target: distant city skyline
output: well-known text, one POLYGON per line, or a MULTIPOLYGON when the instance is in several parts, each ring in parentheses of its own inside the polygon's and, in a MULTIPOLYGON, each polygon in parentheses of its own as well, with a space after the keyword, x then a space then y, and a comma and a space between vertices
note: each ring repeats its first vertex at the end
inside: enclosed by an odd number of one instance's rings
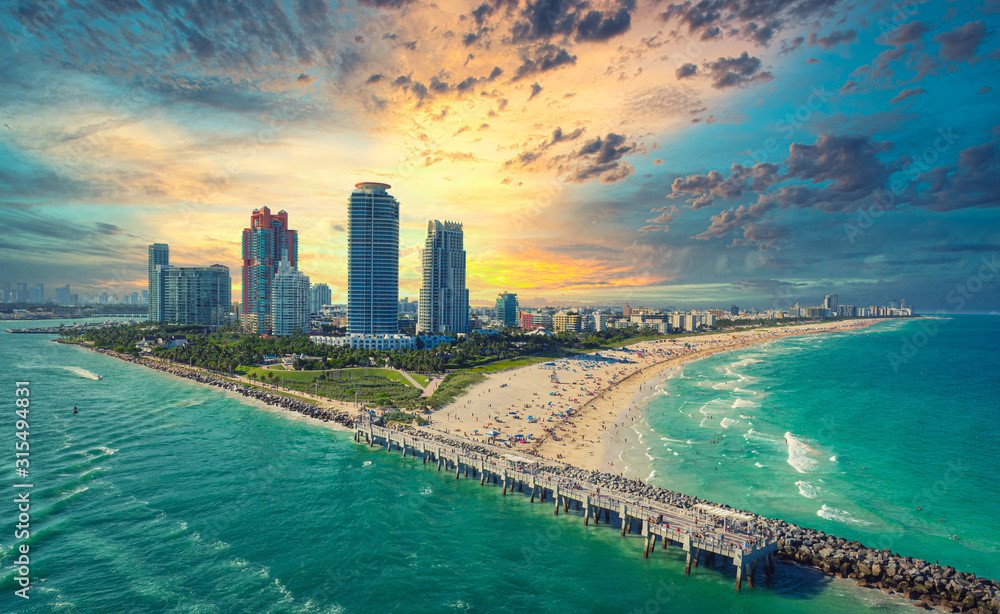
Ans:
POLYGON ((1000 310, 1000 167, 997 58, 1000 14, 974 3, 918 2, 906 6, 791 2, 761 4, 753 14, 724 1, 708 13, 699 3, 594 5, 523 3, 498 9, 480 2, 433 5, 412 2, 302 3, 247 6, 206 20, 185 0, 169 11, 148 5, 56 2, 0 8, 5 85, 0 90, 0 155, 5 237, 0 242, 0 279, 123 296, 147 287, 146 246, 159 241, 175 247, 177 266, 222 263, 233 272, 232 296, 240 296, 241 236, 248 210, 265 206, 289 212, 303 236, 298 267, 331 287, 334 302, 346 301, 347 206, 343 188, 362 178, 393 184, 399 203, 399 294, 418 297, 427 219, 463 219, 470 302, 483 307, 505 288, 526 305, 607 303, 715 305, 731 302, 762 306, 836 293, 870 305, 904 294, 923 310, 1000 310))

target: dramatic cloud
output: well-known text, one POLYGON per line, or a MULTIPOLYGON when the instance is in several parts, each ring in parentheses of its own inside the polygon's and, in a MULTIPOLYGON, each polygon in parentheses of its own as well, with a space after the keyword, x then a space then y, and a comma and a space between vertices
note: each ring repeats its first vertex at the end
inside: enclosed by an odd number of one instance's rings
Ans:
POLYGON ((792 25, 827 14, 838 1, 796 0, 787 1, 777 0, 702 0, 697 2, 687 1, 669 4, 660 16, 665 21, 678 23, 686 27, 687 32, 695 35, 702 40, 730 37, 751 41, 759 45, 768 45, 773 37, 787 25, 792 25))
POLYGON ((936 35, 933 39, 941 45, 941 56, 946 59, 954 61, 968 61, 976 55, 978 48, 986 33, 985 23, 981 20, 967 23, 953 31, 936 35))
POLYGON ((995 208, 1000 206, 1000 155, 998 155, 996 143, 986 143, 961 150, 957 164, 939 167, 922 174, 918 178, 916 187, 909 192, 914 205, 938 211, 943 211, 979 207, 995 208))
MULTIPOLYGON (((631 26, 631 14, 635 8, 634 1, 621 2, 618 7, 607 10, 599 10, 589 9, 589 3, 582 0, 537 0, 527 2, 520 14, 519 19, 511 26, 511 34, 514 41, 546 40, 559 36, 573 37, 578 41, 603 41, 627 32, 631 26)), ((478 24, 482 25, 486 17, 494 12, 485 3, 472 12, 478 24)))
POLYGON ((886 36, 886 42, 894 46, 899 46, 917 42, 929 29, 925 23, 920 21, 915 21, 900 26, 886 36))
POLYGON ((552 45, 543 45, 536 50, 532 56, 523 58, 522 64, 517 69, 515 75, 515 80, 533 74, 543 72, 564 66, 574 64, 578 57, 570 54, 566 49, 552 45))
POLYGON ((678 80, 694 76, 697 72, 697 65, 690 63, 685 63, 676 69, 675 75, 678 80))
POLYGON ((686 198, 695 210, 710 205, 718 199, 730 199, 737 198, 749 192, 762 192, 780 180, 778 164, 759 163, 750 167, 737 164, 732 165, 729 178, 724 178, 719 171, 712 171, 705 175, 692 175, 676 178, 672 184, 670 198, 686 198))
MULTIPOLYGON (((749 193, 758 195, 755 202, 718 213, 712 217, 709 227, 695 238, 704 239, 722 236, 739 227, 754 223, 773 209, 796 208, 812 208, 828 211, 852 210, 861 206, 863 199, 884 186, 896 167, 882 162, 877 155, 890 149, 888 144, 871 142, 867 137, 823 134, 812 144, 792 143, 788 155, 781 165, 786 171, 779 175, 779 165, 762 163, 749 167, 734 164, 727 178, 717 171, 675 179, 669 198, 683 198, 696 209, 713 203, 715 199, 734 199, 749 193), (807 187, 803 182, 819 187, 807 187)), ((778 236, 770 236, 767 240, 752 240, 759 246, 771 245, 778 236)), ((763 231, 757 227, 755 236, 760 239, 763 231)))
POLYGON ((588 141, 576 152, 574 161, 576 168, 570 178, 571 181, 580 182, 597 177, 604 183, 613 183, 621 180, 629 176, 634 172, 634 167, 620 160, 623 156, 634 151, 636 147, 634 143, 627 143, 625 136, 615 133, 610 133, 603 137, 597 137, 588 141))
POLYGON ((902 101, 908 98, 918 95, 922 94, 926 94, 928 92, 923 88, 913 88, 911 89, 906 89, 902 91, 890 100, 890 104, 894 104, 902 101))
POLYGON ((815 33, 811 33, 808 40, 810 46, 818 46, 827 49, 840 44, 857 42, 857 32, 854 30, 847 30, 845 31, 834 31, 827 35, 822 37, 817 37, 815 33))
POLYGON ((751 84, 769 81, 773 79, 772 73, 760 70, 762 61, 758 58, 749 56, 745 50, 739 57, 721 57, 714 61, 705 63, 704 67, 712 78, 712 87, 719 89, 735 87, 744 87, 751 84))

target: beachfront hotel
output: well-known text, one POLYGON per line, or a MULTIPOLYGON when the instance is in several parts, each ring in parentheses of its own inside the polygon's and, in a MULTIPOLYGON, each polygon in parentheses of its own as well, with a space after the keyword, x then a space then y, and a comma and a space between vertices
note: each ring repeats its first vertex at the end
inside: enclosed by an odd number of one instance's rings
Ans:
POLYGON ((395 335, 398 331, 399 204, 387 191, 391 185, 375 182, 360 182, 350 194, 348 216, 348 334, 353 335, 395 335))
POLYGON ((427 238, 422 256, 422 282, 419 298, 417 333, 466 333, 469 329, 469 292, 466 286, 466 256, 462 223, 433 220, 428 222, 427 238))
POLYGON ((148 320, 156 322, 161 321, 161 317, 159 309, 159 304, 156 300, 154 290, 157 284, 156 278, 157 266, 169 266, 169 248, 167 244, 161 243, 155 243, 148 246, 148 320))
POLYGON ((267 206, 252 211, 250 226, 243 230, 242 241, 242 317, 244 328, 255 333, 269 332, 272 320, 272 285, 282 254, 287 251, 289 262, 293 268, 297 268, 297 231, 289 229, 287 212, 283 210, 273 215, 267 206))
POLYGON ((271 307, 272 333, 277 336, 288 336, 301 332, 309 333, 310 329, 310 278, 294 268, 286 251, 283 255, 272 283, 272 303, 271 307))

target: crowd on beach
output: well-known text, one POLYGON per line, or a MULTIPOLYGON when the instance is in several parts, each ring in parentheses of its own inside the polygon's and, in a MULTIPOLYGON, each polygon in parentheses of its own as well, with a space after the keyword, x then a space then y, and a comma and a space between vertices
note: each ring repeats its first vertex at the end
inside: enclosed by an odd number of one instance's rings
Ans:
MULTIPOLYGON (((444 432, 460 434, 467 438, 511 448, 525 447, 537 452, 545 444, 553 458, 560 459, 579 448, 581 444, 596 443, 621 429, 635 417, 621 411, 638 407, 638 400, 620 396, 617 392, 625 382, 643 378, 648 371, 681 363, 685 360, 775 339, 797 333, 821 330, 817 327, 791 329, 780 328, 755 329, 682 338, 665 338, 646 341, 627 347, 603 350, 589 354, 559 359, 495 374, 434 415, 432 424, 444 432), (589 409, 600 401, 607 410, 594 417, 589 409), (580 420, 590 414, 594 420, 580 420)), ((822 330, 844 330, 865 325, 864 320, 822 325, 822 330)), ((637 390, 647 396, 655 392, 656 382, 645 380, 637 390)))

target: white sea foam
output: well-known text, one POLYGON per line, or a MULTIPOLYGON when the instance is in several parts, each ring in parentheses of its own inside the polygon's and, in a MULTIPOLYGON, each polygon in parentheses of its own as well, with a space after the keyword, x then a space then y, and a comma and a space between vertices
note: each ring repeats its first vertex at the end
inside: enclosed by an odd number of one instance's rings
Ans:
POLYGON ((816 511, 817 515, 823 518, 847 524, 862 526, 869 526, 871 523, 855 517, 848 511, 836 508, 832 508, 823 504, 820 510, 816 511))
POLYGON ((62 368, 80 377, 93 380, 98 380, 102 378, 100 376, 86 369, 78 367, 70 366, 66 366, 62 368))
POLYGON ((836 455, 832 455, 829 459, 830 462, 835 462, 837 461, 837 457, 836 455))
POLYGON ((362 467, 368 467, 372 465, 372 461, 364 461, 362 467))
POLYGON ((755 461, 754 466, 758 468, 762 468, 765 466, 759 462, 756 462, 755 461))
POLYGON ((802 441, 797 438, 789 432, 786 432, 784 437, 788 450, 788 455, 787 462, 800 473, 807 473, 815 469, 817 462, 814 457, 815 451, 802 441))
POLYGON ((809 482, 800 480, 795 483, 798 488, 800 495, 807 498, 812 499, 818 498, 817 497, 819 489, 809 482))
POLYGON ((119 449, 114 449, 104 446, 100 446, 97 448, 103 452, 103 453, 107 455, 111 455, 115 454, 118 450, 119 449))
POLYGON ((731 425, 736 424, 740 421, 729 418, 722 418, 724 419, 720 422, 720 426, 725 429, 728 429, 731 425))
POLYGON ((757 407, 757 404, 751 401, 744 399, 738 398, 732 403, 731 407, 734 409, 748 408, 752 408, 757 407))
POLYGON ((433 494, 433 490, 429 487, 425 487, 425 488, 421 490, 420 494, 426 496, 433 494))

